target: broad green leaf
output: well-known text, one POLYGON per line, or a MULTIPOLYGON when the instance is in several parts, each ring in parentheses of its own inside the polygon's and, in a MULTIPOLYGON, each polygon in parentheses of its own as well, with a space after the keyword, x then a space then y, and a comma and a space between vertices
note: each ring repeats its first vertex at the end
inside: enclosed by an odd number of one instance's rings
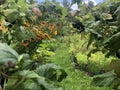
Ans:
POLYGON ((31 60, 30 56, 27 54, 23 54, 19 56, 18 61, 17 63, 19 67, 23 70, 32 70, 36 69, 36 68, 38 65, 39 64, 31 60))
POLYGON ((34 80, 34 82, 38 84, 37 85, 35 88, 39 88, 39 90, 52 90, 56 89, 57 90, 57 89, 53 84, 53 83, 46 79, 38 79, 40 78, 34 80))
POLYGON ((51 80, 56 81, 60 81, 67 76, 67 73, 60 67, 54 64, 46 64, 41 66, 40 66, 34 71, 37 73, 42 76, 43 76, 51 80), (59 72, 59 73, 58 74, 58 72, 59 72))
POLYGON ((22 71, 21 72, 20 70, 19 75, 25 78, 41 78, 38 74, 33 71, 25 70, 22 71))
POLYGON ((7 19, 9 22, 13 22, 17 19, 18 19, 20 15, 19 14, 18 10, 16 9, 6 9, 8 10, 4 10, 4 13, 7 18, 7 19))
MULTIPOLYGON (((19 83, 15 84, 17 85, 13 87, 12 90, 16 90, 18 87, 19 89, 18 90, 22 90, 20 89, 25 90, 34 90, 32 89, 39 90, 58 90, 60 89, 52 84, 54 83, 45 78, 37 74, 36 72, 27 70, 22 70, 24 71, 21 71, 17 74, 22 77, 20 81, 17 82, 19 83)), ((6 90, 10 90, 11 89, 9 85, 7 88, 9 88, 6 90)))
POLYGON ((115 86, 119 84, 120 82, 117 78, 116 80, 117 77, 114 71, 114 70, 100 75, 95 76, 93 79, 92 83, 90 84, 97 86, 103 86, 101 87, 105 86, 115 88, 115 86))
POLYGON ((6 64, 10 61, 13 63, 17 62, 19 54, 18 56, 18 53, 6 44, 4 43, 0 43, 0 64, 3 64, 1 65, 6 64))

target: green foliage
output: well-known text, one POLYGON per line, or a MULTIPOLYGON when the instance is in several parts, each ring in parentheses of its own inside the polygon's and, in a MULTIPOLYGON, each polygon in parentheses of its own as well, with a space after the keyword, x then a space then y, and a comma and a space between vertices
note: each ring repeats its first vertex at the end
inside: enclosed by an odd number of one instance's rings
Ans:
POLYGON ((44 40, 43 39, 42 44, 39 45, 36 52, 38 53, 34 53, 32 56, 32 59, 41 63, 42 64, 43 63, 50 62, 46 60, 48 59, 54 55, 55 55, 55 52, 54 52, 58 46, 58 41, 56 39, 52 39, 50 40, 44 40))
MULTIPOLYGON (((119 50, 120 49, 119 45, 120 43, 118 41, 120 40, 119 29, 119 13, 118 15, 120 5, 118 1, 111 0, 110 2, 110 0, 105 2, 104 3, 99 5, 94 8, 93 9, 96 15, 96 17, 100 18, 100 19, 94 22, 89 26, 90 38, 88 44, 88 48, 89 46, 89 45, 93 45, 94 48, 88 53, 88 57, 92 57, 93 53, 95 54, 96 52, 100 51, 105 54, 104 58, 105 57, 113 56, 119 58, 119 53, 118 55, 116 54, 119 50)), ((92 83, 96 86, 108 86, 116 90, 118 89, 119 83, 119 71, 115 69, 119 68, 119 64, 116 60, 110 61, 106 59, 104 59, 105 64, 107 62, 108 62, 107 66, 107 70, 110 70, 111 67, 111 70, 115 70, 116 71, 111 71, 107 73, 100 75, 97 76, 93 78, 93 82, 92 83), (118 63, 115 63, 116 62, 118 63)), ((95 68, 99 66, 99 68, 105 69, 106 65, 105 68, 102 64, 102 58, 100 58, 99 63, 99 65, 95 64, 93 67, 96 69, 98 68, 95 68)), ((99 56, 102 57, 101 53, 99 56)), ((91 59, 89 60, 93 60, 95 59, 91 59)), ((97 59, 96 60, 97 62, 97 59)))
POLYGON ((11 23, 15 21, 15 20, 19 18, 19 13, 17 9, 7 9, 9 10, 5 10, 4 13, 7 18, 5 18, 9 21, 7 22, 11 22, 11 23))
MULTIPOLYGON (((66 46, 66 42, 68 46, 68 44, 67 40, 69 39, 65 39, 68 37, 62 37, 66 40, 62 40, 65 42, 60 42, 59 47, 56 49, 55 54, 55 55, 50 58, 50 62, 51 61, 63 67, 67 73, 68 75, 60 84, 64 89, 65 90, 113 90, 107 87, 98 87, 91 85, 90 84, 92 80, 92 77, 89 77, 88 75, 81 71, 74 68, 73 65, 72 59, 71 57, 71 53, 67 53, 69 52, 69 48, 70 47, 66 46)), ((72 35, 71 38, 72 40, 72 35)))
POLYGON ((67 76, 67 73, 60 67, 54 64, 46 64, 41 66, 40 66, 34 71, 37 73, 41 76, 43 76, 53 81, 63 81, 61 80, 67 76), (58 76, 57 74, 58 72, 58 76))
MULTIPOLYGON (((6 3, 5 3, 2 5, 0 5, 0 10, 1 8, 0 13, 1 13, 0 17, 3 17, 5 17, 1 19, 1 18, 0 19, 0 21, 4 21, 5 23, 5 25, 0 29, 7 28, 8 30, 10 30, 5 33, 3 33, 4 37, 5 38, 0 40, 3 41, 6 43, 10 44, 11 42, 15 42, 16 40, 19 41, 24 40, 26 37, 27 36, 23 33, 27 33, 25 31, 25 29, 23 29, 24 24, 23 23, 23 19, 25 19, 25 15, 26 16, 30 15, 30 11, 28 15, 27 9, 28 11, 28 7, 29 9, 27 2, 26 4, 24 0, 17 1, 17 2, 14 0, 7 0, 6 3), (19 36, 20 35, 22 36, 19 36)), ((28 39, 28 36, 27 37, 28 39)))
POLYGON ((80 52, 78 53, 77 53, 76 57, 77 61, 82 68, 87 70, 89 72, 95 74, 99 74, 105 72, 109 70, 109 65, 113 58, 114 57, 106 58, 105 55, 101 52, 97 52, 91 55, 92 56, 88 58, 87 55, 83 54, 80 52))
MULTIPOLYGON (((107 71, 109 67, 108 68, 110 61, 114 58, 105 58, 104 52, 107 56, 114 55, 115 57, 116 52, 120 49, 119 45, 120 35, 119 30, 120 14, 120 4, 114 0, 109 0, 104 3, 97 6, 93 8, 92 2, 89 2, 89 7, 93 9, 86 8, 85 4, 81 4, 82 0, 72 0, 72 3, 77 3, 81 10, 81 13, 74 18, 78 18, 87 28, 86 32, 90 32, 90 34, 85 33, 81 33, 81 35, 71 34, 72 30, 74 31, 69 25, 65 17, 68 13, 68 8, 60 6, 60 3, 56 2, 51 3, 49 0, 44 0, 46 1, 38 5, 41 10, 44 16, 36 18, 29 8, 33 7, 32 6, 33 0, 28 1, 26 0, 8 0, 2 5, 0 5, 0 31, 1 29, 0 36, 0 42, 5 42, 12 46, 13 44, 16 49, 20 54, 15 51, 5 44, 0 44, 0 79, 8 79, 8 83, 2 83, 6 86, 4 88, 7 90, 17 90, 15 89, 21 90, 21 89, 25 90, 29 90, 33 89, 38 90, 62 90, 62 88, 58 88, 58 85, 56 85, 57 81, 61 81, 64 80, 61 84, 66 87, 64 88, 70 90, 76 89, 74 90, 82 90, 80 89, 89 90, 95 90, 93 89, 102 90, 109 88, 102 88, 91 86, 90 85, 91 78, 90 78, 77 70, 73 70, 73 57, 75 56, 79 65, 87 65, 88 70, 95 73, 101 70, 107 71), (51 37, 54 30, 52 29, 51 31, 49 26, 54 26, 54 28, 57 32, 53 34, 59 35, 60 44, 53 39, 49 41, 46 40, 42 42, 41 37, 39 41, 36 38, 37 33, 40 33, 40 36, 47 36, 50 40, 50 36, 46 33, 50 33, 51 37), (55 64, 49 64, 41 65, 44 63, 41 63, 42 60, 56 63, 64 67, 67 73, 60 67, 55 64), (98 21, 93 21, 94 19, 90 10, 96 12, 101 19, 98 21), (88 50, 85 42, 86 38, 90 38, 88 42, 88 50), (33 57, 34 61, 33 62, 28 54, 22 54, 27 52, 33 57), (65 35, 69 35, 70 36, 60 37, 65 35), (41 33, 40 31, 45 31, 45 33, 41 33), (65 79, 67 75, 68 72, 68 78, 65 79), (89 57, 87 59, 87 52, 89 57), (26 47, 22 47, 23 44, 26 47), (89 54, 89 50, 91 50, 89 54), (37 31, 34 33, 32 32, 37 31), (24 42, 26 43, 21 43, 24 42)), ((116 89, 119 84, 119 63, 110 62, 117 67, 111 68, 116 70, 114 72, 110 72, 94 78, 93 81, 97 86, 110 86, 116 89)))
POLYGON ((120 78, 120 74, 119 70, 120 66, 120 60, 112 60, 109 67, 110 67, 110 70, 114 70, 118 78, 120 78))
POLYGON ((57 16, 65 16, 67 14, 67 8, 61 6, 60 3, 57 2, 51 3, 50 1, 48 4, 47 2, 43 2, 43 3, 39 4, 39 7, 44 15, 43 17, 46 17, 47 18, 47 17, 56 17, 56 20, 58 17, 57 16), (48 15, 46 15, 47 13, 48 15), (46 16, 48 16, 46 17, 46 16))
POLYGON ((94 73, 97 74, 103 73, 108 71, 109 70, 109 66, 110 62, 115 58, 112 57, 106 58, 104 54, 101 52, 97 52, 93 54, 89 57, 88 66, 87 65, 88 70, 89 70, 94 73))
POLYGON ((72 0, 72 3, 76 3, 79 4, 83 1, 81 0, 72 0))
POLYGON ((10 62, 14 64, 16 63, 19 57, 18 53, 12 49, 6 44, 4 44, 0 43, 0 65, 9 65, 8 62, 10 62))
POLYGON ((120 39, 120 32, 117 33, 113 35, 111 36, 113 37, 111 37, 107 40, 103 43, 105 43, 105 47, 111 49, 112 51, 116 51, 120 49, 120 43, 118 42, 120 39))
POLYGON ((109 20, 112 19, 112 15, 107 13, 102 13, 101 15, 101 19, 105 20, 109 20))
POLYGON ((88 3, 88 7, 91 8, 95 7, 94 6, 94 2, 93 1, 89 1, 88 3))
MULTIPOLYGON (((43 77, 37 74, 36 72, 27 70, 22 70, 24 71, 21 71, 18 73, 20 78, 21 77, 22 77, 21 80, 15 82, 16 84, 17 85, 12 85, 12 87, 8 85, 10 84, 8 84, 6 86, 6 90, 12 90, 10 89, 15 90, 17 89, 20 90, 22 89, 23 90, 29 90, 33 89, 38 90, 38 89, 41 90, 45 89, 43 90, 51 90, 60 89, 56 87, 52 84, 53 83, 43 77)), ((10 83, 11 79, 10 81, 8 83, 10 83)))
POLYGON ((118 86, 119 86, 120 80, 116 78, 118 77, 117 76, 115 72, 113 71, 115 70, 109 72, 99 75, 95 76, 93 79, 92 84, 96 86, 108 86, 116 90, 117 90, 118 86))
MULTIPOLYGON (((67 75, 67 73, 60 67, 54 64, 48 64, 40 66, 37 65, 41 65, 40 64, 31 60, 28 54, 22 54, 20 55, 15 51, 7 45, 5 44, 0 43, 0 64, 1 64, 0 68, 0 72, 1 76, 0 77, 0 82, 2 78, 8 79, 8 82, 4 88, 6 87, 6 90, 10 90, 11 88, 9 87, 12 87, 12 90, 16 90, 17 88, 25 90, 32 90, 30 89, 35 88, 41 90, 53 90, 58 87, 56 87, 54 86, 54 82, 51 82, 51 80, 56 81, 62 81, 67 75), (13 84, 9 83, 11 82, 12 79, 14 82, 13 84), (27 86, 30 85, 31 85, 31 88, 27 86)), ((3 84, 5 84, 4 82, 3 84)))
POLYGON ((63 0, 63 2, 62 2, 64 7, 68 8, 70 3, 69 4, 68 0, 63 0))
POLYGON ((67 35, 67 37, 65 36, 62 41, 64 43, 69 47, 69 53, 72 53, 73 57, 75 56, 77 60, 77 62, 80 66, 81 68, 79 69, 83 68, 84 71, 84 69, 91 73, 95 74, 99 74, 105 72, 109 70, 109 65, 112 60, 116 58, 112 57, 106 58, 105 56, 101 51, 97 52, 96 48, 95 50, 94 47, 91 45, 87 50, 86 46, 87 47, 86 41, 84 41, 85 39, 87 37, 88 39, 89 34, 85 34, 88 35, 85 37, 84 38, 80 38, 82 37, 82 35, 76 34, 72 35, 69 35, 69 38, 67 35), (90 50, 92 54, 88 57, 87 55, 89 55, 89 54, 90 50))
POLYGON ((101 51, 106 54, 106 56, 114 55, 115 57, 115 53, 119 50, 120 46, 119 48, 119 44, 118 40, 120 36, 119 35, 119 18, 118 20, 119 15, 116 13, 119 12, 119 4, 120 2, 111 2, 108 6, 108 2, 107 1, 105 5, 105 2, 103 5, 99 5, 94 8, 95 9, 95 13, 97 13, 99 12, 97 12, 100 8, 101 14, 99 13, 99 17, 98 15, 96 16, 100 18, 100 20, 95 22, 94 22, 90 25, 89 30, 91 34, 90 33, 90 38, 88 44, 88 46, 92 44, 93 46, 94 44, 95 50, 94 48, 95 53, 97 51, 101 51), (104 8, 107 7, 106 9, 104 8))
MULTIPOLYGON (((5 1, 7 2, 3 4, 5 5, 0 5, 0 17, 3 17, 1 18, 0 19, 0 24, 2 23, 1 27, 0 25, 1 42, 4 42, 10 44, 8 45, 14 44, 15 48, 20 54, 23 53, 29 53, 30 55, 36 52, 36 49, 39 44, 42 43, 42 39, 44 38, 44 39, 48 38, 49 40, 54 34, 54 38, 57 35, 61 25, 61 23, 58 17, 58 15, 54 15, 55 17, 52 16, 51 14, 48 14, 48 12, 46 12, 48 16, 49 15, 51 15, 51 17, 49 19, 45 17, 44 18, 45 14, 43 12, 43 17, 38 17, 33 13, 31 9, 32 9, 32 4, 29 3, 33 1, 34 0, 29 1, 21 0, 22 1, 8 0, 10 1, 5 1), (50 26, 52 26, 53 24, 54 28, 52 32, 50 29, 50 26), (56 20, 52 20, 54 19, 52 18, 56 18, 56 20), (51 36, 48 34, 52 34, 51 36), (59 20, 58 21, 58 22, 55 21, 59 20), (58 24, 58 28, 57 26, 58 24), (44 30, 44 34, 43 32, 44 30)), ((44 6, 47 7, 47 5, 44 6)))
POLYGON ((76 57, 79 64, 83 65, 88 64, 87 56, 86 55, 81 53, 80 51, 79 53, 77 53, 76 57))

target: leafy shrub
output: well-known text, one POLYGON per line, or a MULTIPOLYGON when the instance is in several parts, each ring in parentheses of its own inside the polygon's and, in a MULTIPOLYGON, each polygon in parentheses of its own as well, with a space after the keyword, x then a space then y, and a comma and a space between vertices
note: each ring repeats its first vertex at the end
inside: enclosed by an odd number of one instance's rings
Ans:
POLYGON ((104 54, 102 52, 99 52, 92 54, 90 58, 89 59, 89 63, 88 68, 89 68, 91 72, 98 72, 99 75, 100 72, 101 71, 105 72, 109 70, 109 65, 113 58, 112 57, 110 58, 106 58, 104 54))
POLYGON ((12 90, 16 90, 17 88, 25 90, 32 90, 30 89, 35 88, 37 90, 53 90, 58 87, 54 86, 54 82, 51 82, 51 80, 56 81, 60 81, 67 76, 67 73, 60 67, 54 64, 51 64, 41 65, 37 62, 31 60, 28 54, 22 54, 20 55, 10 47, 6 44, 4 44, 0 43, 0 75, 0 83, 3 88, 7 87, 6 88, 6 90, 10 90, 12 87, 12 90), (31 85, 31 88, 27 86, 31 85), (11 82, 11 79, 13 83, 9 83, 11 82), (8 80, 8 82, 5 81, 8 80))
POLYGON ((77 52, 76 58, 78 62, 80 65, 84 65, 88 64, 87 55, 83 54, 80 52, 78 54, 77 52))

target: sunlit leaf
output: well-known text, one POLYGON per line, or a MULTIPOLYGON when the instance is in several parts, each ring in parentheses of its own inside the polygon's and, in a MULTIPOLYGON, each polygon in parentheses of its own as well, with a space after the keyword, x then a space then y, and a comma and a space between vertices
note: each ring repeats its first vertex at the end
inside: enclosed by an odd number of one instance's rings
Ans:
POLYGON ((112 15, 107 13, 103 13, 102 12, 101 17, 103 20, 107 20, 112 19, 112 15))

